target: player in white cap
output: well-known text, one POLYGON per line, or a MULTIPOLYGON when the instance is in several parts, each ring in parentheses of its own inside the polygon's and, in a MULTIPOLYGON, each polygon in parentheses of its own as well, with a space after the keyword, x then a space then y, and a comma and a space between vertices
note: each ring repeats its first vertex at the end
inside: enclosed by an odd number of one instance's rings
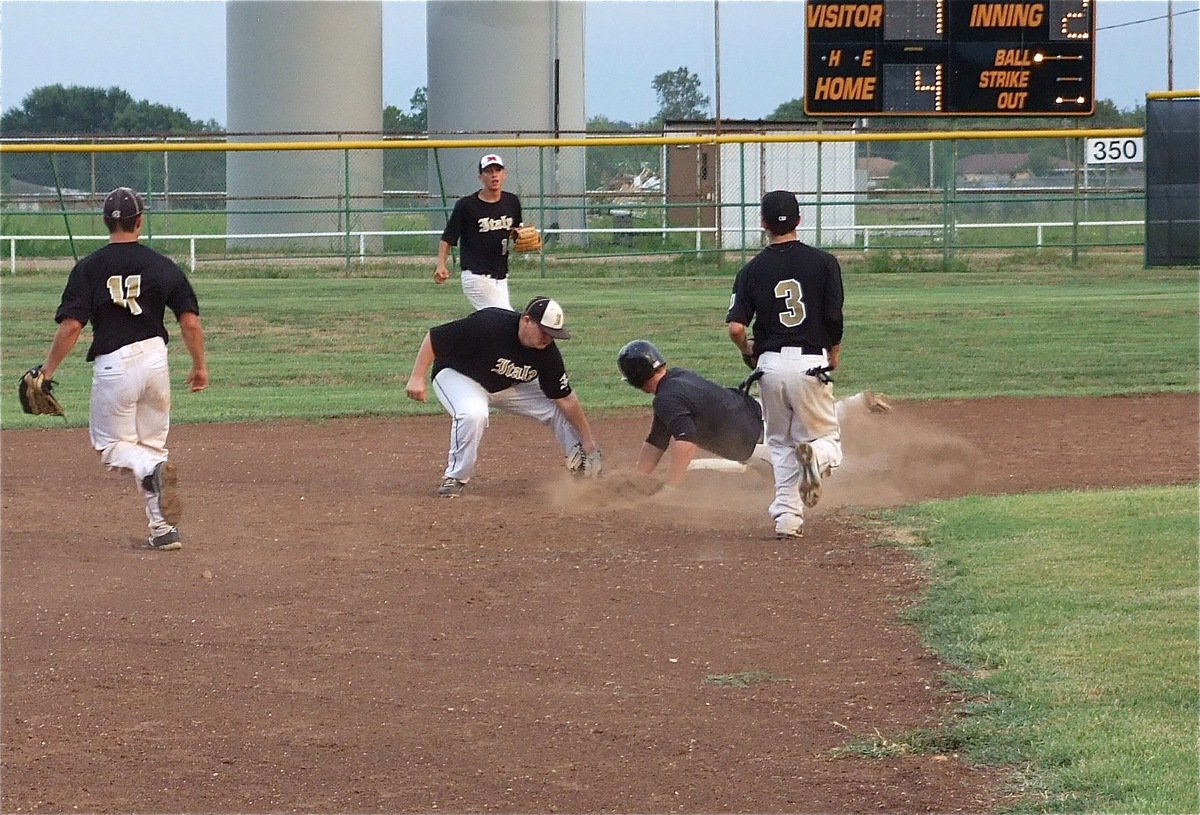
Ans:
POLYGON ((493 407, 535 419, 552 429, 566 457, 567 469, 588 476, 600 475, 602 458, 583 408, 572 388, 556 340, 569 338, 560 304, 547 297, 534 297, 522 312, 488 307, 455 321, 432 327, 422 340, 405 390, 409 398, 421 402, 427 401, 426 375, 432 365, 432 389, 452 421, 448 462, 437 494, 451 499, 461 495, 475 468, 479 448, 493 407))
POLYGON ((508 289, 508 253, 511 233, 522 223, 522 208, 518 196, 502 189, 508 175, 503 160, 498 154, 490 153, 480 157, 478 165, 481 189, 457 200, 441 237, 434 277, 436 284, 444 283, 450 277, 447 265, 451 249, 459 245, 463 292, 474 309, 496 307, 513 310, 508 289))

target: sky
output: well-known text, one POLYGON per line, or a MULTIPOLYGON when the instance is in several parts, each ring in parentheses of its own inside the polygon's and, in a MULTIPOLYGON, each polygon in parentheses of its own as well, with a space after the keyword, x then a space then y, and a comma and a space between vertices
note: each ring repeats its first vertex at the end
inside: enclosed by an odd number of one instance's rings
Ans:
MULTIPOLYGON (((762 119, 782 103, 803 96, 804 33, 801 0, 676 0, 653 2, 625 0, 587 0, 585 15, 585 114, 630 122, 646 121, 656 114, 659 104, 651 84, 655 75, 684 66, 698 77, 716 112, 718 63, 720 78, 720 113, 724 119, 762 119), (714 18, 718 13, 719 45, 714 36, 714 18)), ((0 4, 0 110, 18 108, 32 89, 53 84, 122 88, 138 99, 181 109, 193 119, 226 123, 225 6, 220 0, 3 0, 0 4)), ((1143 103, 1146 92, 1168 89, 1168 3, 1155 0, 1096 0, 1096 96, 1128 109, 1143 103)), ((414 90, 427 84, 425 3, 417 0, 383 0, 383 101, 406 112, 414 90)), ((1175 89, 1200 89, 1200 0, 1173 0, 1172 72, 1175 89)))

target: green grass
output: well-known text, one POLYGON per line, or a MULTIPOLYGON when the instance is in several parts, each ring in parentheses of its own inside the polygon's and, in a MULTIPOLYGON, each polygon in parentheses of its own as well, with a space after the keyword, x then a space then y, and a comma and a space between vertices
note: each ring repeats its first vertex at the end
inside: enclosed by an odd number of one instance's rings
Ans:
POLYGON ((743 689, 765 682, 785 681, 782 678, 767 671, 753 670, 726 674, 710 674, 705 677, 704 684, 706 684, 743 689))
POLYGON ((1197 765, 1198 614, 1197 495, 1195 486, 1091 493, 1067 493, 936 502, 880 515, 883 521, 925 542, 915 548, 933 576, 932 587, 912 616, 937 654, 957 668, 947 678, 969 700, 952 726, 936 740, 921 734, 882 734, 873 744, 854 746, 862 754, 888 755, 895 745, 937 749, 948 743, 980 762, 1018 767, 1022 812, 1109 812, 1192 813, 1200 811, 1197 765))
MULTIPOLYGON (((1079 269, 1017 254, 976 261, 977 269, 958 272, 873 270, 863 262, 845 264, 847 330, 836 388, 845 394, 867 386, 904 399, 974 398, 1001 395, 1094 395, 1197 391, 1197 281, 1195 269, 1142 270, 1126 259, 1079 269)), ((457 280, 436 287, 427 276, 364 276, 267 266, 254 274, 278 271, 288 277, 242 277, 203 268, 192 278, 202 306, 213 386, 196 396, 177 388, 173 418, 177 423, 427 413, 440 408, 409 402, 403 392, 416 348, 427 327, 468 313, 457 280)), ((697 275, 697 263, 616 266, 612 277, 582 277, 580 270, 552 268, 543 280, 536 262, 522 260, 511 283, 514 305, 542 292, 561 300, 576 338, 561 344, 574 385, 588 409, 646 406, 645 396, 621 382, 615 366, 616 351, 632 338, 657 342, 669 361, 735 385, 746 373, 725 332, 724 321, 734 262, 717 274, 697 275)), ((55 327, 52 319, 69 268, 0 278, 0 375, 12 383, 24 368, 43 360, 55 327)), ((91 371, 82 359, 91 335, 86 329, 82 341, 56 374, 72 426, 85 425, 91 371)), ((0 399, 3 427, 42 426, 45 421, 21 415, 12 392, 0 399)), ((172 321, 171 359, 176 383, 184 378, 189 361, 172 321)))

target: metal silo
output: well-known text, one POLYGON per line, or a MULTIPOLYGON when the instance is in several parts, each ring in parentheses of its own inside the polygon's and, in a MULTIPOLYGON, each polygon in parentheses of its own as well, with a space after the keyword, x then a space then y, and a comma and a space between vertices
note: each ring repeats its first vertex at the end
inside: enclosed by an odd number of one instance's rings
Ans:
MULTIPOLYGON (((227 126, 231 141, 298 141, 379 138, 382 130, 382 5, 380 0, 340 2, 325 0, 230 0, 226 5, 227 41, 227 126)), ((228 225, 230 234, 325 232, 339 235, 318 239, 230 240, 230 246, 299 245, 342 251, 346 247, 341 236, 346 230, 379 230, 381 221, 378 210, 382 192, 382 152, 361 150, 348 155, 339 151, 280 151, 276 152, 230 152, 227 163, 228 225)))
MULTIPOLYGON (((428 0, 427 9, 428 125, 431 138, 475 137, 487 132, 501 138, 542 135, 579 135, 586 127, 584 100, 584 3, 555 0, 428 0)), ((563 228, 584 227, 585 148, 542 149, 540 157, 538 148, 498 149, 510 173, 505 188, 520 195, 526 220, 544 229, 556 223, 563 228)), ((430 192, 451 207, 456 198, 479 189, 477 160, 489 148, 441 150, 430 156, 430 192)))

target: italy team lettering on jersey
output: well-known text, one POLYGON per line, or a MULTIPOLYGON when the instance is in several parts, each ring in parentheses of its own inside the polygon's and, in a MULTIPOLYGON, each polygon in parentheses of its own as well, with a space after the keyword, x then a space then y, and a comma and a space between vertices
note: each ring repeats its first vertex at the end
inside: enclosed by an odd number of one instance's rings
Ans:
POLYGON ((752 326, 755 354, 777 351, 784 347, 803 347, 813 349, 828 349, 841 342, 843 334, 843 291, 839 263, 833 255, 798 241, 788 241, 766 247, 740 270, 735 279, 726 321, 752 326))
POLYGON ((490 393, 496 393, 512 386, 537 379, 544 394, 551 399, 561 399, 572 392, 561 354, 556 344, 552 342, 544 349, 529 348, 521 344, 518 338, 518 327, 522 314, 502 308, 484 308, 461 319, 429 329, 434 354, 433 377, 444 368, 450 368, 474 380, 490 393))
POLYGON ((519 199, 514 193, 502 191, 500 200, 494 203, 484 202, 477 193, 460 198, 456 203, 440 239, 452 246, 459 244, 461 269, 500 279, 508 275, 507 241, 510 231, 522 222, 522 211, 519 199))
POLYGON ((70 273, 55 320, 59 322, 68 317, 93 326, 93 341, 85 357, 90 361, 130 344, 155 337, 168 341, 164 320, 165 309, 170 307, 176 316, 184 312, 200 313, 194 290, 178 265, 163 255, 137 242, 110 243, 79 261, 70 273))

